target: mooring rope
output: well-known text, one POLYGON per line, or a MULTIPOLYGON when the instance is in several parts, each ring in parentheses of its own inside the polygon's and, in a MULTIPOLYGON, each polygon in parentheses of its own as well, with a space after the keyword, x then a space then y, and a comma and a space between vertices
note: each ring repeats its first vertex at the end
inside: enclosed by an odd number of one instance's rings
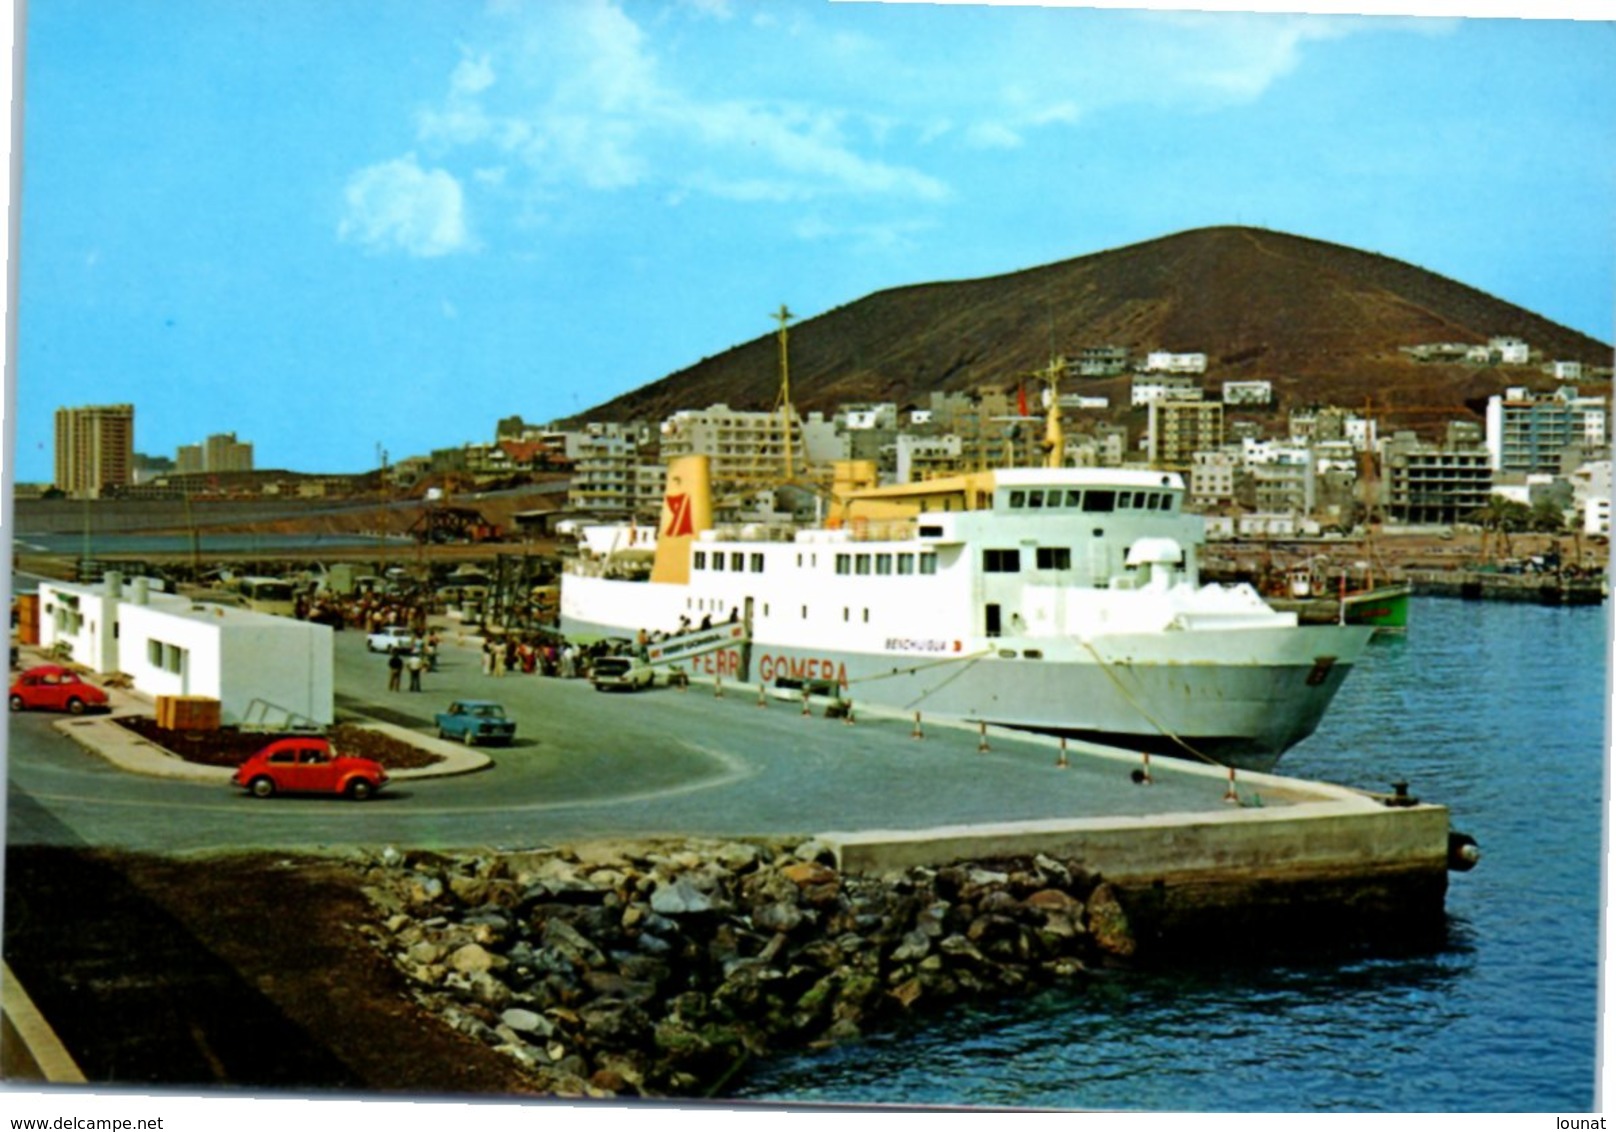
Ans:
POLYGON ((1161 723, 1128 690, 1112 670, 1112 666, 1086 638, 1077 638, 1079 642, 1094 657, 1102 671, 1134 709, 1163 735, 1178 745, 1191 755, 1213 766, 1224 767, 1224 763, 1198 750, 1171 729, 1161 723))

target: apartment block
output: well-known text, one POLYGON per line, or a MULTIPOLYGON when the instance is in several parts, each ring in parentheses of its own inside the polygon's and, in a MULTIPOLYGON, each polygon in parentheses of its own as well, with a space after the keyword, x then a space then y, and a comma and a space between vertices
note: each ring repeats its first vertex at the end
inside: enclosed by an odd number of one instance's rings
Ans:
POLYGON ((793 409, 777 412, 733 410, 724 404, 716 404, 704 410, 683 410, 668 418, 662 425, 662 454, 667 461, 690 455, 708 455, 712 482, 716 485, 743 486, 747 485, 770 486, 803 473, 806 463, 800 420, 793 409))
POLYGON ((1383 488, 1387 513, 1392 517, 1410 523, 1455 523, 1485 506, 1493 488, 1493 470, 1487 449, 1479 446, 1449 447, 1419 441, 1412 433, 1400 432, 1384 445, 1383 488))
POLYGON ((133 483, 133 460, 134 408, 132 403, 57 409, 55 417, 55 487, 75 498, 99 498, 109 490, 127 487, 133 483))
POLYGON ((1211 450, 1220 447, 1223 441, 1223 406, 1220 402, 1166 400, 1150 402, 1148 411, 1147 448, 1151 467, 1186 469, 1190 467, 1194 452, 1201 450, 1211 450))

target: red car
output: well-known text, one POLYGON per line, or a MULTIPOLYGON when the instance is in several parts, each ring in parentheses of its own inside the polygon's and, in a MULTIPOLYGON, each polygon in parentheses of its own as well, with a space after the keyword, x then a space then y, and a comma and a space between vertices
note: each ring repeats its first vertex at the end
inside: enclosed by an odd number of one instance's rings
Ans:
POLYGON ((276 792, 338 794, 357 801, 369 798, 386 784, 388 777, 383 767, 372 759, 342 755, 334 751, 326 739, 314 736, 281 739, 273 742, 243 762, 232 777, 232 783, 261 798, 272 797, 276 792))
POLYGON ((81 714, 88 708, 106 706, 109 698, 104 690, 85 681, 73 670, 57 665, 45 665, 30 668, 21 673, 11 687, 9 701, 11 712, 38 709, 66 711, 76 715, 81 714))

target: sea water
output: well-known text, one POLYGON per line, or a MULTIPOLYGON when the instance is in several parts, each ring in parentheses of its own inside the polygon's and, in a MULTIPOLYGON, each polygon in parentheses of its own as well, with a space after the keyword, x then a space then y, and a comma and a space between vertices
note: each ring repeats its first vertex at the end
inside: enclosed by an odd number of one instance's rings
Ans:
POLYGON ((826 1053, 776 1059, 750 1073, 742 1096, 797 1103, 910 1104, 1194 1111, 1586 1111, 1595 1103, 1606 745, 1608 613, 1603 607, 1564 608, 1416 598, 1406 636, 1378 638, 1345 684, 1319 731, 1280 763, 1283 773, 1381 790, 1402 779, 1417 797, 1450 806, 1452 826, 1476 837, 1484 857, 1474 871, 1449 877, 1447 939, 1435 951, 1292 961, 1188 964, 1164 972, 1112 974, 1082 989, 1059 991, 989 1009, 962 1009, 826 1053))

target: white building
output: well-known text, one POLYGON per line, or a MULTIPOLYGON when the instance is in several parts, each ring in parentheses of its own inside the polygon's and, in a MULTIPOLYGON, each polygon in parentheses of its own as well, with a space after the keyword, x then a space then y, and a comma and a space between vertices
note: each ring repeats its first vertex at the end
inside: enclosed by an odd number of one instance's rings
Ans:
POLYGON ((1510 365, 1524 365, 1529 361, 1530 353, 1528 343, 1518 337, 1510 336, 1495 336, 1489 340, 1488 347, 1489 354, 1501 364, 1510 365))
POLYGON ((1201 509, 1232 503, 1235 495, 1235 474, 1240 464, 1239 458, 1232 452, 1220 450, 1194 452, 1189 470, 1189 489, 1191 505, 1201 509))
POLYGON ((1267 405, 1273 401, 1272 382, 1264 380, 1228 381, 1222 385, 1222 400, 1225 405, 1267 405))
POLYGON ((1610 530, 1610 509, 1612 482, 1612 460, 1586 462, 1568 476, 1572 486, 1574 506, 1582 514, 1583 533, 1609 536, 1610 530))
POLYGON ((1153 351, 1147 354, 1145 368, 1149 372, 1192 374, 1200 374, 1205 372, 1207 367, 1207 357, 1205 353, 1175 353, 1167 351, 1153 351))
POLYGON ((1151 377, 1137 376, 1131 382, 1131 405, 1135 407, 1145 406, 1158 401, 1193 401, 1202 399, 1203 391, 1191 377, 1173 375, 1151 377))
POLYGON ((962 439, 957 435, 927 436, 900 432, 895 438, 895 482, 901 484, 918 482, 930 475, 958 471, 963 457, 962 439))
POLYGON ((42 582, 39 587, 41 646, 48 648, 66 641, 73 661, 99 673, 121 672, 131 678, 134 689, 149 696, 172 695, 201 696, 219 700, 221 724, 261 723, 273 726, 295 723, 332 724, 334 717, 333 631, 329 626, 206 603, 159 591, 144 577, 126 584, 114 573, 96 585, 42 582))

